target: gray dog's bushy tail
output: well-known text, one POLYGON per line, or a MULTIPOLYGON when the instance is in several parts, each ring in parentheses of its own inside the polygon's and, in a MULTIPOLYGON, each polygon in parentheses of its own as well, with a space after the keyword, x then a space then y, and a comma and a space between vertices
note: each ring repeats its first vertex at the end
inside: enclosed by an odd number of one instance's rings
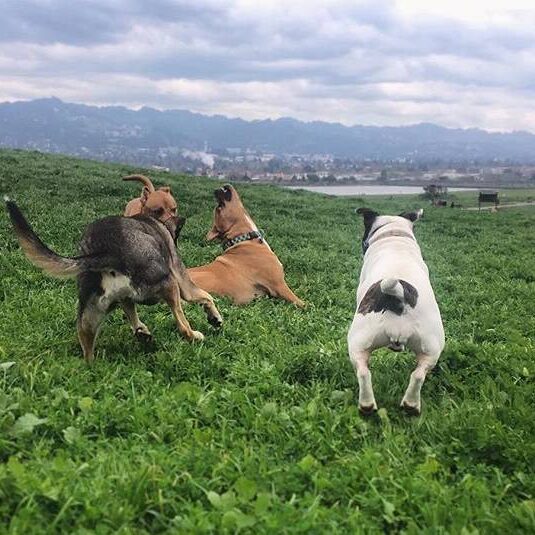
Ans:
POLYGON ((16 235, 20 245, 28 259, 36 266, 40 268, 53 277, 62 278, 72 278, 77 276, 83 271, 103 271, 114 269, 113 260, 106 255, 98 255, 71 257, 66 257, 59 255, 46 246, 36 234, 16 204, 12 201, 6 199, 6 206, 16 235))
POLYGON ((6 201, 6 206, 13 226, 20 245, 28 259, 36 266, 42 269, 47 273, 52 276, 60 278, 69 278, 77 276, 81 271, 81 262, 76 258, 71 258, 60 256, 45 245, 35 233, 30 225, 16 204, 12 201, 6 201))

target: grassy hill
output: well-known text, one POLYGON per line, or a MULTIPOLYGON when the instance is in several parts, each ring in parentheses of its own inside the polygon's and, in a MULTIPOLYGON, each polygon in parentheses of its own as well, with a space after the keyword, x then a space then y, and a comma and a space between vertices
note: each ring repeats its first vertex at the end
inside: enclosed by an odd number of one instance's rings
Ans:
MULTIPOLYGON (((289 285, 309 304, 304 312, 280 301, 261 299, 241 309, 220 298, 217 302, 226 322, 220 334, 211 329, 198 306, 185 307, 192 326, 208 335, 202 344, 189 344, 180 337, 166 306, 140 307, 140 316, 156 336, 156 350, 147 353, 136 343, 119 311, 109 317, 98 340, 95 365, 89 368, 81 358, 75 331, 76 284, 47 278, 24 258, 15 240, 4 209, 0 209, 0 485, 0 530, 15 533, 103 533, 188 532, 311 533, 332 532, 525 533, 535 529, 535 313, 535 210, 530 206, 493 214, 429 208, 415 230, 429 267, 445 324, 447 345, 439 364, 423 386, 423 417, 410 419, 397 408, 413 367, 412 355, 378 351, 372 362, 375 394, 382 409, 375 418, 361 419, 356 408, 356 382, 347 355, 346 334, 354 312, 362 226, 353 209, 365 204, 390 214, 423 205, 416 197, 352 199, 334 198, 264 186, 238 186, 244 202, 285 266, 289 285)), ((119 179, 135 169, 34 153, 0 151, 0 191, 16 200, 43 240, 61 254, 74 254, 84 225, 98 217, 119 212, 140 189, 119 179)), ((155 183, 171 185, 186 221, 179 248, 186 265, 197 265, 218 255, 220 247, 203 241, 211 222, 214 182, 151 172, 155 183)))

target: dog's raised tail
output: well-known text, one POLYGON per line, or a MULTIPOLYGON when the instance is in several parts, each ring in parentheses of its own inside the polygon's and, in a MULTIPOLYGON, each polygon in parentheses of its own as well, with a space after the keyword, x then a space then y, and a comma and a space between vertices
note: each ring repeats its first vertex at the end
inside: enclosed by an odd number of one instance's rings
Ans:
POLYGON ((81 270, 81 264, 78 259, 65 257, 59 255, 47 247, 35 233, 30 225, 16 204, 12 201, 6 199, 6 206, 16 235, 20 245, 28 259, 36 266, 42 269, 47 273, 52 276, 60 278, 71 278, 77 276, 81 270))
POLYGON ((380 286, 381 291, 383 294, 390 295, 397 298, 402 301, 404 300, 404 291, 403 287, 398 279, 386 278, 381 281, 380 286))
POLYGON ((123 177, 124 182, 125 181, 137 181, 142 183, 149 191, 149 193, 153 193, 155 190, 154 186, 149 178, 143 175, 137 174, 133 174, 135 175, 130 175, 123 177))

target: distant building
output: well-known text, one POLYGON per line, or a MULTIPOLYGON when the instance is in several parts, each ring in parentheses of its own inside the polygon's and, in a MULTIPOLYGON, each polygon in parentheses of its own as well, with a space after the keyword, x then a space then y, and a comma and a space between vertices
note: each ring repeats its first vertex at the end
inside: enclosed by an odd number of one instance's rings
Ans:
POLYGON ((171 168, 158 165, 152 165, 151 168, 152 169, 156 171, 164 172, 169 173, 171 168))

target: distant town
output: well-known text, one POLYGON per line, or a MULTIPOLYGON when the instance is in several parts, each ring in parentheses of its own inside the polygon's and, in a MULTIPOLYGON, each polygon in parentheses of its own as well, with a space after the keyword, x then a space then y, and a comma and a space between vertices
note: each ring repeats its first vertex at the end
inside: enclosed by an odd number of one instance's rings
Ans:
POLYGON ((140 152, 132 163, 158 162, 150 165, 154 170, 165 171, 177 171, 196 176, 203 176, 221 180, 273 183, 319 185, 365 184, 424 185, 431 183, 453 186, 475 187, 512 185, 523 186, 535 184, 535 165, 515 165, 514 163, 494 162, 478 165, 461 164, 457 163, 449 165, 443 162, 425 163, 407 160, 385 161, 360 160, 349 158, 338 158, 328 154, 285 154, 281 155, 237 148, 228 148, 222 151, 197 151, 173 149, 158 149, 157 154, 153 154, 151 160, 148 153, 140 152))

